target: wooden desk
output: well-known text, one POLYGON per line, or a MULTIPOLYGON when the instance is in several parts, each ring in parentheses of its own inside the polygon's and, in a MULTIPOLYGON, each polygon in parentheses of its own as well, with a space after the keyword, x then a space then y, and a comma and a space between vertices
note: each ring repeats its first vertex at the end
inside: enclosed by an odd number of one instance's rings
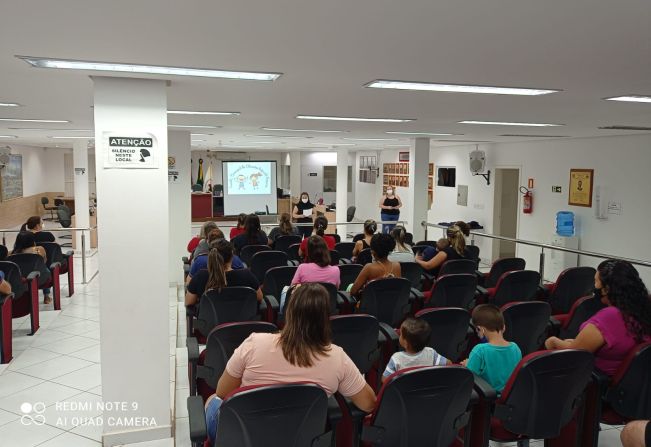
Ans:
MULTIPOLYGON (((315 208, 318 215, 323 214, 329 222, 336 222, 336 212, 330 211, 326 211, 326 205, 315 205, 315 208)), ((325 232, 327 234, 332 234, 336 233, 336 226, 332 225, 328 225, 328 226, 325 232)))

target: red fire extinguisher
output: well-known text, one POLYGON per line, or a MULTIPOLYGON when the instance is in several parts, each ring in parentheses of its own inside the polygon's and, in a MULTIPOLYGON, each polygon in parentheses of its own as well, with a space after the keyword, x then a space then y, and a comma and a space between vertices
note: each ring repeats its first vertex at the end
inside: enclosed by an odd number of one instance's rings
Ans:
POLYGON ((531 191, 525 187, 524 186, 520 188, 520 192, 523 193, 523 213, 527 214, 531 214, 533 210, 533 195, 531 191))

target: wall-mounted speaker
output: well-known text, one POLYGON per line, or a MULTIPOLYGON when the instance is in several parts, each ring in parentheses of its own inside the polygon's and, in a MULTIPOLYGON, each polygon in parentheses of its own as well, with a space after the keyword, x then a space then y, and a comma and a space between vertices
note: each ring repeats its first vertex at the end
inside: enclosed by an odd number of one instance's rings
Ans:
POLYGON ((475 150, 469 153, 469 165, 470 171, 474 174, 480 174, 484 172, 486 164, 486 156, 484 151, 479 150, 475 150))

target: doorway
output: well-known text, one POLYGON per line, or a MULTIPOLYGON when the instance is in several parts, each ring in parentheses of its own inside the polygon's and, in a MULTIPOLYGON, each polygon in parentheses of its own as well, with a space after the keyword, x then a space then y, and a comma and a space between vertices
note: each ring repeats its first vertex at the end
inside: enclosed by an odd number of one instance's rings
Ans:
MULTIPOLYGON (((497 168, 495 171, 495 177, 493 221, 494 234, 512 238, 517 238, 519 188, 520 180, 520 170, 517 168, 497 168)), ((514 257, 516 252, 516 243, 507 241, 493 240, 493 259, 509 257, 514 257)))

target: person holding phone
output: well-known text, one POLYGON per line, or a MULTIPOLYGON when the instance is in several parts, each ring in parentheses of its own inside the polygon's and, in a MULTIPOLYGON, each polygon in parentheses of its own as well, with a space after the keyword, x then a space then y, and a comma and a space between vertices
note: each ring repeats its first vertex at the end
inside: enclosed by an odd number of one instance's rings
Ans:
MULTIPOLYGON (((292 216, 296 221, 298 223, 313 223, 313 216, 315 212, 315 205, 310 200, 308 192, 302 192, 298 203, 293 207, 292 216)), ((312 232, 312 226, 306 226, 298 226, 299 230, 303 237, 309 237, 312 232)))
MULTIPOLYGON (((379 203, 379 206, 381 210, 381 221, 398 221, 402 204, 400 197, 395 194, 395 188, 390 185, 386 188, 386 193, 382 197, 379 203)), ((389 234, 396 225, 394 224, 383 224, 382 231, 385 234, 389 234)))

